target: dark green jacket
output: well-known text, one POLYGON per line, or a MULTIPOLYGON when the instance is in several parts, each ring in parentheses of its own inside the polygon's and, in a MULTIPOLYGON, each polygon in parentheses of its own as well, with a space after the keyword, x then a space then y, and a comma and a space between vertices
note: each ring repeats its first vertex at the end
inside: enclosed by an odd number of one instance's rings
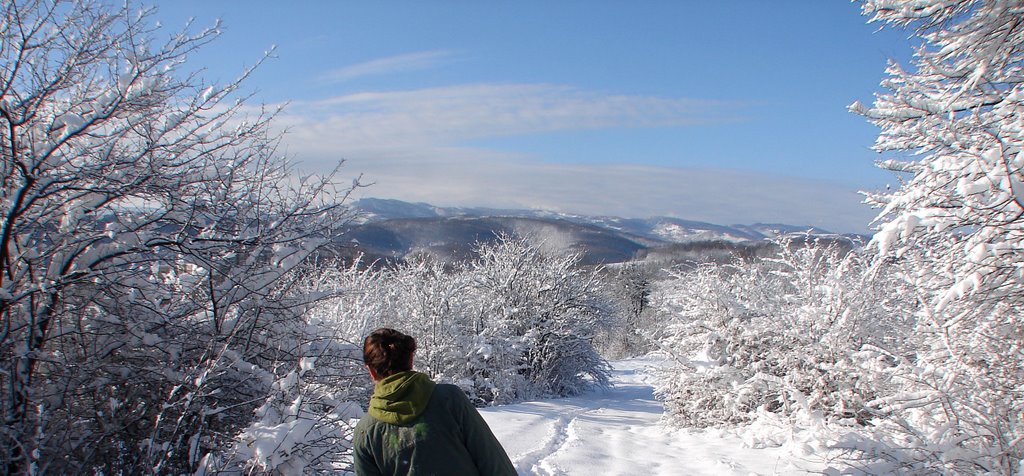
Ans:
POLYGON ((378 382, 371 398, 369 411, 359 422, 355 431, 353 443, 354 466, 357 476, 395 475, 442 476, 493 476, 515 476, 516 472, 509 458, 483 419, 460 388, 453 385, 435 384, 424 374, 410 371, 392 375, 378 382))

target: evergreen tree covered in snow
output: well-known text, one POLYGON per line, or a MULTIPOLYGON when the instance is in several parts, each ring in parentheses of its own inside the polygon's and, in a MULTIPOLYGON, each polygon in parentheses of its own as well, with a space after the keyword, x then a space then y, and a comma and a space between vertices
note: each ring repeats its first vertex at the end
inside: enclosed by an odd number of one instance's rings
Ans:
POLYGON ((918 351, 890 372, 907 387, 885 401, 887 409, 899 415, 902 438, 886 450, 922 470, 1009 473, 1018 472, 1024 452, 1024 399, 1019 390, 1024 387, 1024 256, 1024 2, 996 0, 866 0, 862 8, 877 21, 914 28, 923 40, 909 69, 893 63, 883 84, 888 90, 869 107, 856 103, 851 108, 882 128, 875 149, 900 153, 880 165, 909 176, 896 191, 869 195, 869 200, 882 208, 874 241, 884 260, 901 262, 918 300, 916 318, 921 340, 918 351))

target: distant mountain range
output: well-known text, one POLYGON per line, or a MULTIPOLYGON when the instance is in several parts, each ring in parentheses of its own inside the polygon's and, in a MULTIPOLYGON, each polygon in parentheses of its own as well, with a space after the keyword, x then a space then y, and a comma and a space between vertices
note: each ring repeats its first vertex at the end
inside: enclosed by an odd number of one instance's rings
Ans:
POLYGON ((359 216, 343 239, 359 253, 370 259, 401 260, 413 254, 424 253, 446 260, 470 258, 476 243, 491 241, 501 233, 529 238, 553 251, 582 252, 586 263, 617 263, 680 249, 729 250, 747 246, 756 246, 765 240, 785 235, 812 236, 843 241, 863 241, 865 237, 857 235, 839 235, 814 227, 779 224, 721 225, 668 217, 637 219, 603 216, 586 216, 535 210, 517 210, 484 208, 438 207, 423 203, 412 203, 388 199, 365 198, 351 205, 359 216))

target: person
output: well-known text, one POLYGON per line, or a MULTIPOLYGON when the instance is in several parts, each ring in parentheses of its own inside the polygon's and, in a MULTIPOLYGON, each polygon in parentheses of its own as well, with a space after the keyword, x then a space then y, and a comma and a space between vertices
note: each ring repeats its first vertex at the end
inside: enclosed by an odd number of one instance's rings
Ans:
POLYGON ((394 475, 443 475, 447 476, 470 475, 516 475, 516 471, 502 446, 464 392, 458 386, 435 383, 425 374, 412 370, 416 343, 414 338, 393 329, 381 328, 365 337, 363 350, 364 362, 375 385, 367 413, 357 424, 353 440, 353 457, 355 473, 359 476, 394 475))

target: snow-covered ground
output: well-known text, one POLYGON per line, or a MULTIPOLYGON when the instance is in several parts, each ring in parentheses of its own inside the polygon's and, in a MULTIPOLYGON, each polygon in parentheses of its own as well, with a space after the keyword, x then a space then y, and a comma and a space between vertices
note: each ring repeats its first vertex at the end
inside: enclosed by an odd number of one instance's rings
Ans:
POLYGON ((822 471, 828 465, 811 450, 808 456, 794 456, 791 445, 766 448, 740 433, 667 429, 659 423, 664 408, 654 397, 645 369, 656 361, 647 358, 613 362, 613 388, 573 398, 537 401, 482 409, 481 413, 503 445, 521 475, 712 475, 805 474, 822 471))

